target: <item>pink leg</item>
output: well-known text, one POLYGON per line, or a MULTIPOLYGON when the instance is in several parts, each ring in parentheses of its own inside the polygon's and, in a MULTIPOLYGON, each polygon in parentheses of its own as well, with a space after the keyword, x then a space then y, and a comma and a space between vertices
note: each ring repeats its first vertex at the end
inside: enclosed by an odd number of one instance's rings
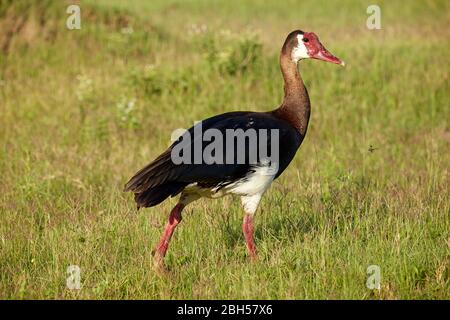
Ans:
POLYGON ((181 213, 185 205, 178 203, 172 210, 169 217, 169 220, 157 246, 155 252, 155 257, 158 261, 162 261, 162 260, 166 254, 169 244, 171 238, 177 225, 181 222, 182 218, 181 213))
POLYGON ((252 260, 255 260, 257 256, 256 251, 255 245, 253 237, 253 216, 250 214, 246 214, 244 218, 243 224, 242 229, 243 227, 243 233, 245 237, 247 248, 250 256, 252 260))

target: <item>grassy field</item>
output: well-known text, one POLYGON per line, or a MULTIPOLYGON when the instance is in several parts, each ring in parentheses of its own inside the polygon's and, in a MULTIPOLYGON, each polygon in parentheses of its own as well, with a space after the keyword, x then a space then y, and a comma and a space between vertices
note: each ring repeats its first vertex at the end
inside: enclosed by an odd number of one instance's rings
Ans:
POLYGON ((244 1, 81 0, 81 31, 65 28, 67 1, 2 0, 0 10, 0 298, 9 299, 231 299, 450 299, 450 274, 449 127, 450 7, 449 1, 244 1), (280 104, 283 91, 277 56, 287 33, 296 28, 316 32, 329 50, 347 62, 346 69, 317 61, 301 62, 301 72, 311 95, 312 113, 308 134, 291 166, 266 194, 256 216, 256 243, 261 257, 257 263, 249 263, 241 230, 243 213, 238 199, 201 200, 190 206, 176 232, 166 260, 171 273, 163 277, 153 271, 151 254, 176 198, 154 208, 136 211, 132 195, 121 192, 128 178, 167 147, 172 131, 213 115, 231 110, 271 110, 280 104), (366 29, 367 6, 375 2, 382 8, 382 30, 366 29), (81 290, 70 290, 65 286, 69 264, 81 267, 81 290), (373 290, 366 288, 367 267, 378 264, 381 271, 381 288, 373 290))

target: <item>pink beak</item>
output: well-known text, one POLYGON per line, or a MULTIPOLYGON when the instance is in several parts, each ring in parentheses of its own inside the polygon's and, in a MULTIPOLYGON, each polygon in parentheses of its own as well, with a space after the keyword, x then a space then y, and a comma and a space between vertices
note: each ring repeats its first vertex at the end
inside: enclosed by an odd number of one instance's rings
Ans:
POLYGON ((320 42, 317 36, 313 33, 307 33, 307 34, 310 39, 310 45, 312 49, 309 53, 311 58, 320 60, 337 64, 344 66, 345 66, 345 63, 335 56, 330 53, 320 42))
POLYGON ((341 65, 344 66, 345 66, 345 62, 344 62, 335 56, 330 53, 326 48, 321 45, 321 47, 316 54, 312 56, 312 58, 341 65))

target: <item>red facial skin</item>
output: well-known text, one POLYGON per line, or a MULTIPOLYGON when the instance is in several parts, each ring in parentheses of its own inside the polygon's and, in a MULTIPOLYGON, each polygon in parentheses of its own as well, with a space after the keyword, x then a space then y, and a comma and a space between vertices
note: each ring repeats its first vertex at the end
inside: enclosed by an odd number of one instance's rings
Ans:
POLYGON ((341 60, 330 53, 320 42, 316 34, 312 32, 305 32, 302 40, 308 52, 308 55, 312 58, 338 64, 345 65, 341 60))

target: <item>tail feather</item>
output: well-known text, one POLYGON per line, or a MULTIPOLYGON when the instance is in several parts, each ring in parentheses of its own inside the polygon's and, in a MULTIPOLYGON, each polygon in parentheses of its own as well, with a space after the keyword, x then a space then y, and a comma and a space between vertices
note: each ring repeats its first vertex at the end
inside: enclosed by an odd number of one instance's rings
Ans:
POLYGON ((163 174, 169 172, 173 164, 170 158, 170 152, 166 151, 151 163, 146 166, 140 170, 129 180, 125 186, 124 192, 130 191, 137 192, 142 192, 152 187, 157 185, 160 179, 153 179, 163 174))
POLYGON ((170 196, 175 196, 183 190, 186 185, 185 183, 177 182, 170 182, 148 189, 146 191, 139 193, 135 193, 135 200, 139 209, 141 207, 150 207, 155 206, 159 204, 163 201, 170 196))
POLYGON ((187 183, 176 181, 176 171, 170 157, 170 149, 162 154, 156 159, 138 172, 125 184, 124 192, 131 191, 135 194, 135 199, 138 209, 141 207, 149 207, 157 205, 170 196, 174 196, 181 192, 186 187, 187 183))

